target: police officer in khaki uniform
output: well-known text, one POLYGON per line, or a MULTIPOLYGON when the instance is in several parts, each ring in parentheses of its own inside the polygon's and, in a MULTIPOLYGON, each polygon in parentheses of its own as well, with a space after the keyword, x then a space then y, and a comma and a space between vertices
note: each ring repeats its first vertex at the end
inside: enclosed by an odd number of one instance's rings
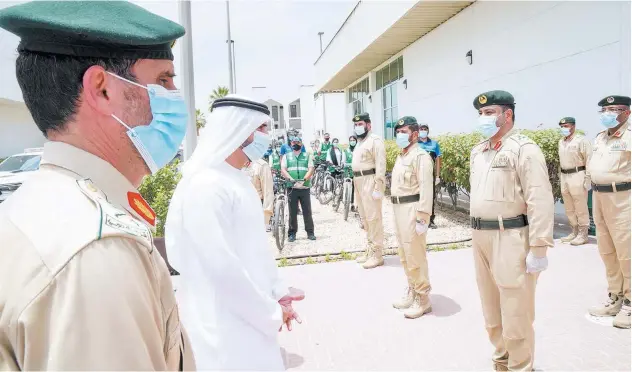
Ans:
MULTIPOLYGON (((265 157, 250 163, 247 170, 252 183, 261 199, 264 212, 264 221, 267 231, 271 231, 270 224, 270 220, 273 214, 274 190, 273 191, 272 171, 268 161, 265 157)), ((258 130, 264 132, 266 131, 267 124, 265 123, 260 126, 258 130)))
POLYGON ((590 175, 586 170, 586 166, 592 155, 592 147, 589 141, 581 134, 576 132, 576 123, 574 117, 565 117, 560 120, 559 125, 563 137, 559 142, 560 174, 560 186, 566 212, 572 231, 568 236, 561 238, 562 242, 574 245, 581 245, 588 242, 589 216, 587 199, 590 186, 590 175))
POLYGON ((392 172, 391 199, 393 206, 396 234, 399 248, 398 252, 408 281, 408 286, 405 296, 399 301, 395 302, 393 306, 404 311, 404 317, 412 319, 417 318, 431 311, 431 306, 429 298, 431 287, 428 274, 428 266, 426 256, 426 234, 428 230, 432 210, 433 196, 433 162, 431 156, 417 144, 419 132, 419 126, 416 119, 410 116, 405 116, 399 120, 395 127, 397 145, 403 150, 397 158, 392 172))
POLYGON ((593 145, 593 155, 588 164, 588 170, 591 175, 594 205, 593 210, 599 252, 605 265, 609 296, 603 305, 590 309, 590 314, 597 316, 614 316, 613 325, 619 328, 630 328, 630 249, 631 241, 630 218, 631 160, 630 97, 620 96, 608 96, 597 103, 601 108, 600 122, 606 129, 598 134, 593 145))
POLYGON ((174 158, 186 130, 187 112, 183 97, 175 90, 171 45, 186 32, 181 26, 127 2, 33 2, 0 9, 0 26, 21 38, 16 65, 16 75, 26 104, 37 126, 47 138, 39 171, 0 206, 0 370, 192 370, 195 365, 187 337, 181 324, 170 276, 166 264, 151 240, 157 216, 136 189, 147 174, 155 172, 174 158))
POLYGON ((385 188, 386 160, 384 141, 379 137, 371 132, 371 122, 368 112, 353 117, 354 131, 359 141, 355 148, 352 163, 352 168, 354 177, 355 199, 364 228, 367 232, 368 247, 365 253, 356 259, 366 269, 371 269, 383 265, 384 261, 382 256, 384 244, 384 232, 382 220, 382 200, 385 188))
POLYGON ((492 357, 495 370, 532 370, 534 353, 535 288, 539 273, 548 267, 546 255, 548 247, 553 247, 553 197, 544 156, 540 148, 531 140, 514 129, 515 111, 514 97, 508 92, 495 90, 478 95, 472 103, 479 113, 477 130, 487 139, 475 146, 471 152, 470 165, 472 241, 476 274, 487 332, 495 350, 492 357))

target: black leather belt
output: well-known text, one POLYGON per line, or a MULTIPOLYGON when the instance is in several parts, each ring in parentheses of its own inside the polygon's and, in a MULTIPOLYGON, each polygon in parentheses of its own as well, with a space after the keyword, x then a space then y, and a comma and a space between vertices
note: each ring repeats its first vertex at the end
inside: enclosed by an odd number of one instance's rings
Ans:
POLYGON ((418 193, 413 195, 403 196, 391 196, 391 202, 394 204, 402 204, 414 202, 419 201, 420 197, 418 193))
POLYGON ((567 174, 571 174, 586 170, 586 167, 584 166, 579 166, 581 167, 577 167, 569 169, 561 169, 561 173, 567 174))
MULTIPOLYGON (((500 230, 500 225, 498 220, 484 220, 480 218, 472 217, 471 220, 471 227, 476 230, 500 230)), ((506 218, 502 220, 504 229, 511 229, 520 228, 528 225, 528 219, 526 215, 519 215, 521 216, 510 218, 506 218)))
POLYGON ((372 175, 376 173, 376 170, 374 169, 368 169, 370 170, 358 171, 354 171, 353 173, 354 177, 359 177, 363 176, 372 175))
POLYGON ((601 192, 609 192, 626 191, 631 189, 631 182, 624 182, 622 183, 618 183, 614 184, 614 188, 612 184, 601 185, 593 184, 592 183, 592 188, 594 191, 601 192))

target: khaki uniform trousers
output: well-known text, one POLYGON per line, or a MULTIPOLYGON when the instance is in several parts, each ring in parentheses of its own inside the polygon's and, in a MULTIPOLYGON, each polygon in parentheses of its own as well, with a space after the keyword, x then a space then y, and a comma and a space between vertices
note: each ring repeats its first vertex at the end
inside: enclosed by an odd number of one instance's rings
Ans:
POLYGON ((594 207, 593 212, 596 230, 598 249, 605 266, 609 292, 615 294, 623 294, 626 299, 630 300, 630 269, 631 235, 630 225, 631 221, 630 190, 615 192, 597 192, 593 190, 594 207))
POLYGON ((409 287, 419 294, 426 295, 430 292, 431 286, 429 281, 427 257, 426 256, 426 234, 418 235, 416 232, 416 208, 417 202, 412 203, 398 204, 393 204, 395 226, 395 230, 399 248, 398 251, 401 262, 408 280, 409 287))
POLYGON ((384 232, 382 218, 382 199, 374 200, 372 196, 375 189, 375 175, 369 175, 365 176, 355 176, 353 180, 355 187, 355 200, 367 234, 369 249, 376 252, 378 256, 381 256, 384 245, 384 232))
POLYGON ((584 188, 585 174, 584 170, 571 174, 561 174, 561 192, 567 217, 571 226, 589 227, 589 214, 587 201, 588 197, 588 191, 584 188))
POLYGON ((510 370, 518 370, 531 371, 533 366, 535 343, 533 323, 535 318, 535 291, 538 275, 526 273, 526 258, 529 250, 528 235, 528 226, 519 229, 495 230, 473 230, 473 250, 477 284, 479 289, 485 323, 489 338, 495 349, 492 359, 494 363, 505 366, 510 370))

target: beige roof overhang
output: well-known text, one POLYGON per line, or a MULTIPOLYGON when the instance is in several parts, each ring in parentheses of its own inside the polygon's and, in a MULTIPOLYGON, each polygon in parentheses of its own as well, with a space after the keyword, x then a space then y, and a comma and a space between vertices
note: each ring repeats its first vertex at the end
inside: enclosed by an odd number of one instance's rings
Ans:
POLYGON ((318 91, 328 91, 344 89, 370 71, 411 44, 451 18, 475 1, 431 1, 425 0, 417 3, 388 29, 326 82, 318 91))

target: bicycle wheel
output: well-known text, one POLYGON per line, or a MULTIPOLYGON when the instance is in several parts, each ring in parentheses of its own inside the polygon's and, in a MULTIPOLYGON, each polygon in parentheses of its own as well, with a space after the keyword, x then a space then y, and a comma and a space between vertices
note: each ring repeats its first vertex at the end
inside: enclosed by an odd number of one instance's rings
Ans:
POLYGON ((330 203, 333 199, 334 195, 334 190, 333 186, 335 182, 335 180, 331 175, 327 175, 322 182, 322 188, 320 193, 318 196, 319 201, 322 205, 326 205, 330 203))
POLYGON ((333 208, 334 212, 337 212, 341 203, 343 199, 343 192, 344 188, 343 186, 343 182, 337 179, 336 184, 334 189, 333 208))
POLYGON ((352 195, 352 186, 350 181, 345 181, 343 187, 343 205, 344 203, 343 210, 343 217, 345 221, 347 221, 350 210, 352 195))
POLYGON ((312 180, 312 186, 310 192, 312 195, 317 196, 320 190, 321 172, 316 172, 313 177, 312 180))
POLYGON ((285 234, 286 230, 284 212, 285 207, 285 203, 284 198, 280 198, 276 200, 275 209, 274 222, 273 232, 278 250, 282 251, 285 241, 285 234))

